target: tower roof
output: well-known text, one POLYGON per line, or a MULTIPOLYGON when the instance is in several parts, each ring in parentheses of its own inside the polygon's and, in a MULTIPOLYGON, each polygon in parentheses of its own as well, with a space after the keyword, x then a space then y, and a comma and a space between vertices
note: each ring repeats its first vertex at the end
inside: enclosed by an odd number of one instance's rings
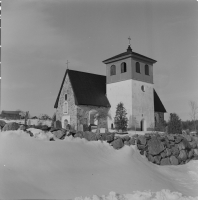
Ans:
POLYGON ((127 49, 127 51, 112 57, 107 59, 102 62, 106 64, 107 64, 115 61, 130 57, 143 60, 147 62, 153 63, 151 64, 158 62, 155 60, 140 54, 133 51, 132 50, 130 44, 127 49))

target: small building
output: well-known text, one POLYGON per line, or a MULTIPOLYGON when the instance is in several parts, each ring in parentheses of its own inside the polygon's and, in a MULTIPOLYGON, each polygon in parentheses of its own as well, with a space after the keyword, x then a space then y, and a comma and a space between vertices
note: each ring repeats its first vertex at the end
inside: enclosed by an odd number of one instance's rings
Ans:
POLYGON ((54 107, 56 110, 56 120, 61 121, 63 127, 65 121, 70 124, 73 128, 77 129, 84 124, 88 125, 93 124, 99 124, 103 128, 110 128, 115 127, 114 119, 118 103, 122 102, 127 112, 128 124, 128 128, 145 131, 148 130, 153 130, 157 122, 164 119, 164 114, 166 111, 161 101, 154 88, 153 75, 153 64, 157 62, 157 61, 132 51, 130 44, 129 45, 126 52, 117 55, 103 61, 106 66, 106 76, 76 71, 67 69, 64 76, 56 101, 54 107), (96 120, 96 115, 100 112, 107 112, 109 117, 106 118, 99 121, 96 120))
POLYGON ((13 120, 20 119, 21 118, 20 113, 22 111, 2 111, 1 116, 2 118, 11 119, 15 119, 13 120))

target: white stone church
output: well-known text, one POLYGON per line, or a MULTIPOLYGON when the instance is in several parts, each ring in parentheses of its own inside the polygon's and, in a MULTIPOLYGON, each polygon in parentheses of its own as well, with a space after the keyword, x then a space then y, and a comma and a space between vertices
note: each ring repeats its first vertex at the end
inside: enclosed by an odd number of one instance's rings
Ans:
POLYGON ((159 97, 154 89, 153 74, 153 66, 157 61, 132 51, 130 44, 125 52, 105 60, 103 62, 106 66, 106 76, 88 73, 67 69, 64 76, 54 107, 56 110, 56 119, 62 122, 63 127, 66 120, 73 128, 77 129, 84 124, 91 125, 99 123, 100 127, 107 128, 115 128, 114 120, 117 104, 122 102, 127 111, 128 123, 128 129, 145 131, 153 129, 156 123, 164 119, 164 114, 166 111, 159 97), (96 121, 94 116, 101 110, 103 110, 109 113, 109 117, 106 119, 100 120, 100 122, 96 121))

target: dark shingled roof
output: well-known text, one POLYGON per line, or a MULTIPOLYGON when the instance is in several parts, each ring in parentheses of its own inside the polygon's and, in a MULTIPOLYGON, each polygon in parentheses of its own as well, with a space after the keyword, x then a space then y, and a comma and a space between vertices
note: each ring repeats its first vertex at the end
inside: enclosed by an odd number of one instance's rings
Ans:
POLYGON ((166 111, 166 110, 159 97, 155 90, 154 91, 154 111, 156 112, 160 112, 165 113, 166 111))
POLYGON ((129 46, 126 52, 122 53, 107 59, 102 62, 105 63, 111 60, 125 56, 128 56, 126 55, 133 57, 133 56, 136 57, 136 56, 140 57, 144 59, 146 59, 153 63, 158 62, 155 60, 145 56, 132 51, 131 47, 129 46))
POLYGON ((59 97, 64 83, 67 73, 68 75, 74 92, 76 105, 88 105, 97 106, 110 107, 110 104, 106 96, 106 76, 99 75, 88 73, 71 70, 67 69, 63 79, 59 93, 55 103, 54 108, 57 108, 58 106, 59 97))

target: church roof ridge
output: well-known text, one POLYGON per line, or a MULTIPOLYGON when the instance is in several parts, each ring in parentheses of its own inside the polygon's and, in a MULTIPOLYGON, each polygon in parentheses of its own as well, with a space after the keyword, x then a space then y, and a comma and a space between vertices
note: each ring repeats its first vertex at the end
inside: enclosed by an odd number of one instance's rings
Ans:
POLYGON ((68 69, 69 71, 78 72, 76 73, 80 72, 79 73, 89 74, 93 75, 107 77, 104 75, 102 75, 88 72, 81 71, 68 69))

